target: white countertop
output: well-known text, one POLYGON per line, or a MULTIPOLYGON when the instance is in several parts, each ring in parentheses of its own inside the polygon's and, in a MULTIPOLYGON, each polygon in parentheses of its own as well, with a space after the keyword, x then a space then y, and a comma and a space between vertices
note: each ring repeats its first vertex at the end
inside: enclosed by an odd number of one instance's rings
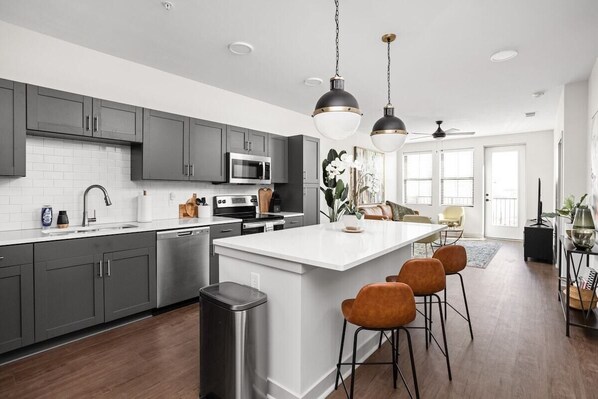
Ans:
POLYGON ((315 225, 299 228, 214 240, 217 254, 219 247, 227 248, 313 266, 339 271, 344 271, 408 245, 422 238, 446 228, 446 225, 365 220, 364 224, 365 230, 361 233, 346 233, 341 230, 344 226, 342 222, 315 225))
MULTIPOLYGON (((241 219, 228 218, 224 217, 211 217, 209 218, 175 219, 158 220, 147 223, 129 222, 102 224, 97 224, 93 223, 91 227, 106 227, 122 225, 135 225, 138 227, 123 229, 110 229, 95 231, 90 231, 79 233, 53 235, 38 229, 7 231, 0 232, 0 246, 61 240, 92 237, 153 231, 157 231, 206 226, 238 222, 241 222, 241 219)), ((82 226, 74 226, 67 229, 53 228, 49 231, 56 232, 75 230, 82 226)))
POLYGON ((279 215, 285 217, 291 217, 300 216, 304 216, 304 213, 296 212, 265 212, 261 214, 270 215, 279 215))

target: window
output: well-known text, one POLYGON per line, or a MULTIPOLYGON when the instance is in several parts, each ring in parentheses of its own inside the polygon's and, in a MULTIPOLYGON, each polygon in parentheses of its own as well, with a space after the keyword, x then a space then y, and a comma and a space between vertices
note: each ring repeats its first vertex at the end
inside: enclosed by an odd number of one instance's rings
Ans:
POLYGON ((403 164, 404 178, 404 196, 403 201, 407 204, 419 204, 432 205, 432 152, 421 152, 419 153, 410 153, 404 154, 403 164))
POLYGON ((473 159, 474 153, 473 149, 463 149, 459 150, 442 151, 441 155, 441 205, 473 206, 474 183, 473 168, 473 159))

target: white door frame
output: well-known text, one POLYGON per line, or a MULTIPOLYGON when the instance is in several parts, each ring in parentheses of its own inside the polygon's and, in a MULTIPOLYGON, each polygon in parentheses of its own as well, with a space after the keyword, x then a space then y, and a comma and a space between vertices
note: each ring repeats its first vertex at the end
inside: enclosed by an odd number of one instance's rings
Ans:
POLYGON ((526 144, 510 144, 506 145, 484 146, 484 190, 483 194, 484 212, 484 236, 490 238, 521 240, 523 239, 523 233, 526 217, 526 202, 525 193, 526 172, 525 168, 526 148, 526 144), (487 201, 486 193, 491 195, 491 181, 490 177, 491 171, 491 154, 501 150, 516 150, 519 152, 518 171, 518 225, 515 227, 503 227, 491 226, 491 201, 487 201))

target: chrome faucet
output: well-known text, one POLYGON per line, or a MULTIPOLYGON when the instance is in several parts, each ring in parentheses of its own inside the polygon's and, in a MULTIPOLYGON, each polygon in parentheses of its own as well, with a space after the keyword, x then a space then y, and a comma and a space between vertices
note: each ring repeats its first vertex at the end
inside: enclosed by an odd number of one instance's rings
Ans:
POLYGON ((95 211, 94 212, 94 218, 88 218, 87 205, 87 196, 89 191, 94 188, 98 188, 102 191, 104 195, 104 199, 106 206, 112 205, 110 198, 107 191, 104 187, 100 185, 95 184, 90 186, 85 190, 83 198, 84 202, 83 219, 82 226, 88 226, 90 222, 96 222, 95 211))

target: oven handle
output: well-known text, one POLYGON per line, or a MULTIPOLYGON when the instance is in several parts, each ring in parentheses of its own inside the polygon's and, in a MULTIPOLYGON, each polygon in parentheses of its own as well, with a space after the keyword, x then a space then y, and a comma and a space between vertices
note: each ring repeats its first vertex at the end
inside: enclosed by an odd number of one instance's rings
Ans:
MULTIPOLYGON (((244 229, 259 228, 264 227, 266 226, 266 222, 257 222, 253 223, 244 223, 242 227, 244 229)), ((278 220, 271 222, 273 226, 282 225, 286 224, 284 220, 278 220)))

